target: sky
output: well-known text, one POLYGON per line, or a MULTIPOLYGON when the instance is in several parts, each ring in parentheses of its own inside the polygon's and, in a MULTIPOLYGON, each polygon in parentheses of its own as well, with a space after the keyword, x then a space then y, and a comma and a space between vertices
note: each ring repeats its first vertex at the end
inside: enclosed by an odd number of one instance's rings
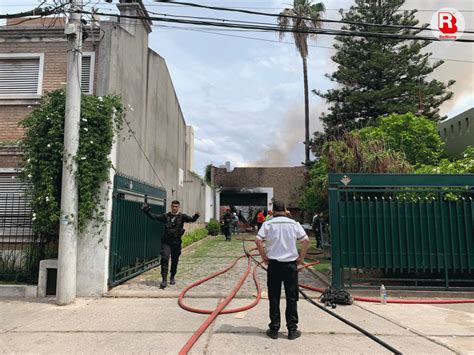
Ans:
MULTIPOLYGON (((230 160, 232 166, 297 166, 304 160, 304 100, 302 62, 290 35, 279 42, 276 33, 225 31, 214 28, 186 29, 182 25, 169 24, 175 28, 154 26, 149 38, 149 47, 165 58, 186 122, 195 128, 195 171, 203 176, 205 166, 210 163, 219 166, 230 160), (237 36, 258 38, 266 41, 248 39, 237 36)), ((447 60, 431 77, 444 82, 454 78, 454 98, 441 106, 441 114, 451 117, 474 106, 474 64, 447 60)), ((309 49, 308 62, 308 77, 310 90, 316 89, 324 92, 335 85, 324 76, 337 68, 330 58, 335 52, 332 48, 334 41, 332 36, 320 35, 309 49)), ((460 10, 464 16, 467 29, 474 29, 474 0, 406 0, 403 9, 418 9, 417 18, 423 23, 429 23, 435 10, 445 7, 450 7, 460 10)), ((159 3, 143 0, 149 12, 194 16, 201 16, 273 23, 273 18, 213 11, 159 3)), ((277 14, 291 4, 292 0, 192 0, 201 4, 249 9, 277 14)), ((470 43, 436 42, 427 47, 434 58, 474 61, 474 45, 470 43)), ((318 115, 327 110, 326 102, 310 92, 310 132, 323 129, 318 115)), ((0 13, 10 13, 30 9, 39 3, 32 0, 0 0, 0 13)), ((347 9, 354 4, 353 0, 322 0, 327 9, 324 19, 341 19, 337 9, 347 9)), ((92 1, 87 6, 95 6, 105 12, 115 11, 115 5, 92 1)), ((324 24, 326 28, 337 29, 338 25, 324 24)))

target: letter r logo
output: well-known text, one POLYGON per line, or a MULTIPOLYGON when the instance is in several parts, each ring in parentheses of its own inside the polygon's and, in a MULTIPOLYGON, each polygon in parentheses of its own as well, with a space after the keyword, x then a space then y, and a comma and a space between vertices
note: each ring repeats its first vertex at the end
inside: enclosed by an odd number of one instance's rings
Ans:
POLYGON ((458 29, 456 25, 457 21, 457 20, 454 14, 450 12, 438 12, 438 27, 441 32, 445 34, 454 34, 456 33, 458 29))

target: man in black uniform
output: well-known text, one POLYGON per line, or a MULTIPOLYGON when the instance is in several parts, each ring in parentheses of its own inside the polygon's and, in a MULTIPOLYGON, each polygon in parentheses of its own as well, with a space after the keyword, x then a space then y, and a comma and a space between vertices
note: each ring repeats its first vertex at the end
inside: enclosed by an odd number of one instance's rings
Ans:
POLYGON ((155 214, 150 212, 150 208, 146 202, 142 205, 142 209, 147 216, 158 221, 165 223, 165 232, 162 240, 161 261, 161 267, 162 281, 159 288, 163 289, 167 287, 167 278, 170 255, 171 257, 171 270, 170 285, 175 285, 175 277, 177 270, 178 263, 181 252, 181 238, 185 231, 183 227, 185 223, 194 222, 199 218, 200 214, 196 212, 193 217, 183 214, 179 212, 180 202, 174 199, 171 204, 171 212, 164 214, 155 214))

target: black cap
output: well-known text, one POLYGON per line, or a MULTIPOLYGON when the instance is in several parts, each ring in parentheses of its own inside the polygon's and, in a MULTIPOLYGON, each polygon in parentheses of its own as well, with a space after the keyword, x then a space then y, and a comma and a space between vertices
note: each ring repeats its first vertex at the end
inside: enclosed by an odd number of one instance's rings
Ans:
POLYGON ((285 205, 283 201, 282 201, 277 200, 273 202, 273 210, 276 211, 285 211, 285 205))

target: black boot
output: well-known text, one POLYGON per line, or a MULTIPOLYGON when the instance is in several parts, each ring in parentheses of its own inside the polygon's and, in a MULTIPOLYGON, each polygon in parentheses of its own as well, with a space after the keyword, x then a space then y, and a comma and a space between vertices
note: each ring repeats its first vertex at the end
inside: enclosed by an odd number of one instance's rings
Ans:
POLYGON ((160 289, 163 289, 167 287, 167 278, 165 277, 164 276, 160 285, 160 289))
POLYGON ((175 276, 173 275, 171 275, 170 280, 170 285, 175 285, 175 276))

